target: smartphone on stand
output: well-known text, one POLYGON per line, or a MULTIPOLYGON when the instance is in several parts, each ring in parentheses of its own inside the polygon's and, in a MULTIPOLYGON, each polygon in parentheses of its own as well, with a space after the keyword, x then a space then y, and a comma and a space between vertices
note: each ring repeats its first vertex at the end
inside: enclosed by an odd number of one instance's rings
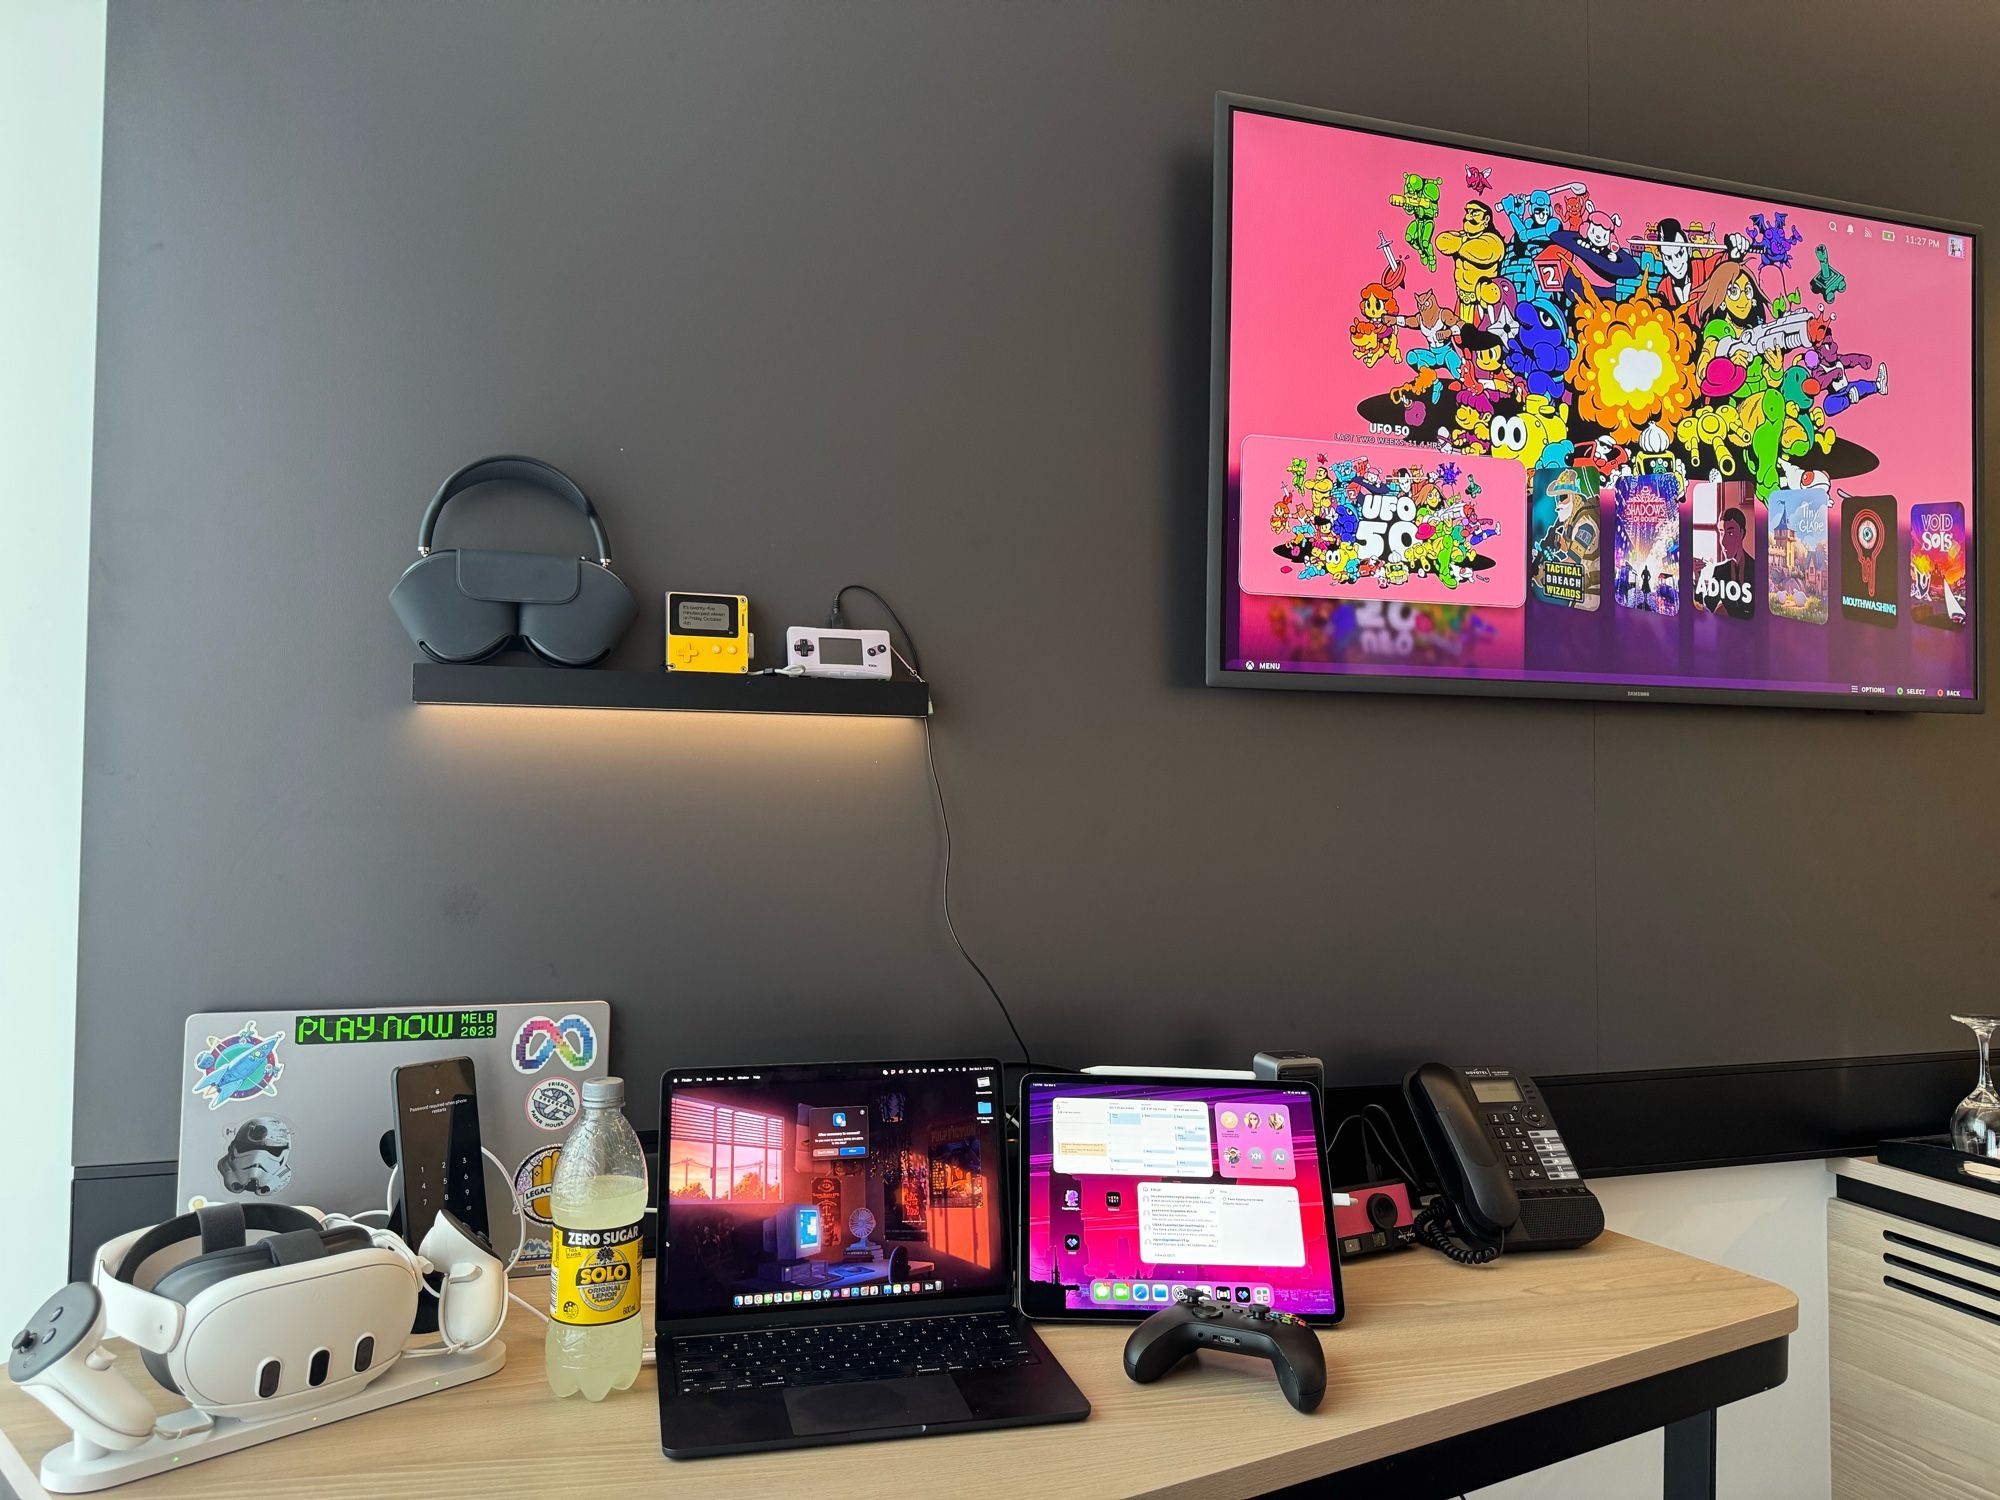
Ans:
MULTIPOLYGON (((453 1057, 397 1067, 391 1073, 399 1192, 389 1227, 415 1247, 443 1210, 448 1210, 490 1250, 490 1232, 484 1188, 484 1174, 474 1065, 469 1057, 453 1057)), ((438 1305, 435 1297, 420 1297, 414 1332, 435 1331, 438 1305)))

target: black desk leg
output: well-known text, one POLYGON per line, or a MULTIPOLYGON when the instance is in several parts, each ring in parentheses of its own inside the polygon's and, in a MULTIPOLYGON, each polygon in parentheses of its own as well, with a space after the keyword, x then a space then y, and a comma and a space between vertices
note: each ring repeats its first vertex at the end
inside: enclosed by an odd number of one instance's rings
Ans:
POLYGON ((1713 1408, 1667 1425, 1664 1429, 1665 1446, 1663 1500, 1717 1500, 1716 1444, 1717 1414, 1713 1408))

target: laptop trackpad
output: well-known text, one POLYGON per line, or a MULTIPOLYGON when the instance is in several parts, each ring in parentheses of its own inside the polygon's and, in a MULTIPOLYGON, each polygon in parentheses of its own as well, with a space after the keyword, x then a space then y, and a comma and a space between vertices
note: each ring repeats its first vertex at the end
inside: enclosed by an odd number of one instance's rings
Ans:
POLYGON ((787 1388, 783 1392, 794 1434, 802 1436, 891 1427, 910 1427, 971 1419, 971 1412, 954 1379, 943 1374, 787 1388))

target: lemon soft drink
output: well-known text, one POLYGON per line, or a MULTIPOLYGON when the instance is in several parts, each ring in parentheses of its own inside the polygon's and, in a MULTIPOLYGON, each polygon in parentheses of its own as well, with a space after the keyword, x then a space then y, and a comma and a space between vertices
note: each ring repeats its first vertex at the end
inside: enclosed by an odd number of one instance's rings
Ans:
POLYGON ((621 1112, 625 1093, 622 1078, 605 1078, 584 1082, 582 1119, 563 1144, 550 1192, 555 1229, 551 1267, 550 1327, 545 1347, 548 1380, 558 1397, 581 1393, 591 1402, 633 1385, 641 1365, 640 1277, 642 1222, 648 1195, 645 1161, 636 1133, 621 1112))

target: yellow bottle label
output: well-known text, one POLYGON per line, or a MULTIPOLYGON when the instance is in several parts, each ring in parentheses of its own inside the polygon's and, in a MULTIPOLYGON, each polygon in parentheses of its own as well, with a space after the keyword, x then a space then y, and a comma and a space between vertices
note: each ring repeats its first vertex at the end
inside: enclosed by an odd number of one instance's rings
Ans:
POLYGON ((558 1322, 575 1326, 598 1326, 620 1322, 640 1312, 641 1224, 608 1229, 554 1229, 551 1269, 551 1317, 558 1322))

